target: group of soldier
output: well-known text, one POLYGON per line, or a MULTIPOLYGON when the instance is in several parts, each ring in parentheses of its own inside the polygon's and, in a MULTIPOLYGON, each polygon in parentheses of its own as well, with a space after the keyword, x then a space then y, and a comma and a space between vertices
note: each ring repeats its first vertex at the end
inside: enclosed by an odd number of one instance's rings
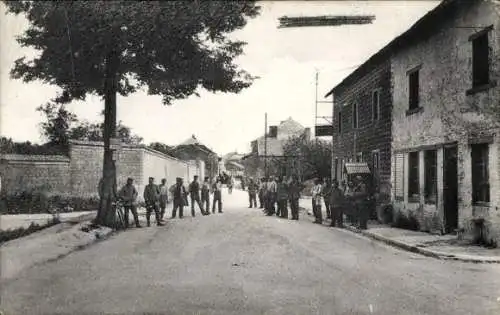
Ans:
MULTIPOLYGON (((184 207, 189 206, 188 195, 191 200, 191 215, 195 218, 195 204, 199 207, 201 214, 205 216, 210 214, 210 195, 213 195, 212 212, 214 214, 217 206, 218 213, 222 213, 222 179, 218 178, 211 180, 206 176, 203 183, 199 183, 198 176, 194 176, 192 181, 186 189, 182 178, 176 177, 176 183, 168 188, 166 179, 162 179, 160 185, 156 185, 153 177, 149 177, 149 182, 144 189, 143 197, 146 209, 146 218, 147 226, 150 226, 150 218, 154 211, 157 226, 164 226, 164 220, 167 204, 169 201, 169 194, 171 194, 173 199, 173 205, 171 219, 176 218, 178 210, 180 219, 184 217, 184 207)), ((136 226, 141 227, 138 217, 137 208, 137 203, 138 193, 132 178, 128 178, 126 183, 117 194, 118 199, 122 201, 125 212, 124 218, 126 227, 128 227, 129 221, 129 212, 132 212, 136 226)))
POLYGON ((257 207, 257 196, 259 200, 259 206, 267 216, 271 216, 275 215, 282 218, 288 218, 288 206, 290 207, 292 220, 299 220, 299 201, 301 192, 305 186, 299 182, 298 177, 294 175, 289 182, 282 177, 277 177, 271 176, 266 178, 262 178, 256 182, 251 178, 248 183, 249 208, 257 207))
MULTIPOLYGON (((324 203, 326 211, 326 218, 332 221, 330 226, 343 227, 344 212, 352 223, 358 223, 360 228, 366 229, 367 218, 370 207, 370 197, 365 182, 362 177, 358 176, 353 181, 340 183, 329 178, 314 180, 314 185, 311 190, 313 214, 315 218, 314 224, 323 224, 322 203, 324 203)), ((259 208, 263 209, 264 213, 269 216, 275 215, 282 218, 288 218, 288 207, 290 207, 292 220, 299 220, 299 201, 302 190, 306 187, 300 183, 297 176, 292 176, 291 180, 287 181, 282 177, 275 177, 271 176, 266 178, 262 178, 258 181, 250 179, 248 183, 249 208, 257 207, 257 196, 259 200, 259 208)))

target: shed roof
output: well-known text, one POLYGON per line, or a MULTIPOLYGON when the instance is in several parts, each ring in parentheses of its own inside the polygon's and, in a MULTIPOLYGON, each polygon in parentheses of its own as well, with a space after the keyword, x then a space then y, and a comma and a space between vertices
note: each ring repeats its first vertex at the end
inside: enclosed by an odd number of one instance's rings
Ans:
POLYGON ((347 163, 346 162, 345 167, 347 174, 351 175, 352 174, 371 174, 371 172, 367 164, 368 163, 347 163))

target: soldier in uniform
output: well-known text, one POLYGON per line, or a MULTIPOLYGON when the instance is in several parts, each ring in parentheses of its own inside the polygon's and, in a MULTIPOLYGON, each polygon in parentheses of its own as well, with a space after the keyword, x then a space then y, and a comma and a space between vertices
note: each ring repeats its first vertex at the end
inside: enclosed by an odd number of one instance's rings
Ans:
POLYGON ((158 187, 154 182, 154 178, 150 176, 149 180, 149 184, 145 187, 143 196, 146 204, 146 214, 147 226, 150 227, 150 219, 151 213, 154 209, 156 221, 158 226, 162 226, 163 224, 161 221, 159 207, 160 191, 158 187))
POLYGON ((343 210, 346 204, 344 194, 337 181, 334 179, 330 193, 330 200, 331 214, 332 218, 330 226, 335 227, 335 226, 339 227, 343 227, 343 210))
POLYGON ((250 203, 249 208, 253 208, 253 207, 257 208, 257 202, 256 198, 258 186, 257 185, 253 180, 254 179, 250 179, 248 185, 249 205, 250 203))
POLYGON ((267 215, 270 216, 274 215, 276 212, 275 204, 277 199, 277 186, 276 182, 272 176, 268 178, 267 189, 267 193, 268 211, 267 215))
POLYGON ((118 194, 119 198, 123 200, 124 206, 125 227, 128 228, 129 224, 129 211, 132 212, 133 217, 137 228, 141 227, 139 222, 136 204, 136 200, 138 196, 138 192, 133 184, 133 179, 128 177, 126 185, 124 185, 118 194))
POLYGON ((176 184, 173 185, 170 189, 171 192, 173 196, 173 205, 172 214, 171 218, 175 218, 177 213, 177 209, 179 209, 179 218, 183 219, 183 209, 185 205, 185 198, 186 192, 185 187, 184 187, 182 178, 178 177, 176 179, 176 184))
POLYGON ((266 180, 265 178, 261 178, 259 182, 259 191, 258 193, 260 209, 264 209, 265 201, 264 197, 266 188, 265 189, 266 180))
POLYGON ((160 191, 160 198, 159 202, 160 208, 160 217, 163 222, 163 219, 165 214, 166 208, 168 201, 168 189, 166 179, 164 179, 166 178, 162 179, 161 184, 159 187, 160 191))
POLYGON ((290 204, 291 212, 292 216, 292 220, 299 220, 299 204, 300 194, 303 188, 303 185, 298 181, 298 177, 295 175, 292 176, 292 180, 290 183, 288 187, 288 197, 290 204))
POLYGON ((205 212, 208 216, 210 213, 209 211, 210 207, 210 186, 209 177, 205 177, 201 189, 201 200, 202 206, 205 210, 205 212))
POLYGON ((331 208, 330 201, 330 195, 332 188, 332 186, 330 178, 325 178, 324 181, 323 187, 322 194, 324 201, 326 213, 326 219, 331 219, 331 211, 330 206, 331 208))
POLYGON ((322 195, 322 186, 319 179, 315 179, 314 183, 315 183, 314 187, 312 189, 312 205, 315 218, 315 219, 314 223, 318 224, 322 224, 322 212, 321 208, 322 198, 321 193, 322 195))
POLYGON ((369 209, 368 200, 369 196, 367 187, 363 180, 362 176, 357 176, 355 185, 352 193, 356 210, 357 215, 357 219, 360 229, 367 229, 368 213, 369 209))
POLYGON ((215 209, 216 203, 218 206, 218 211, 219 213, 223 213, 222 208, 222 184, 221 179, 218 179, 213 185, 212 189, 214 194, 212 208, 212 213, 215 213, 215 209))
POLYGON ((288 218, 288 210, 287 206, 288 192, 288 186, 282 177, 280 177, 278 181, 277 188, 277 193, 278 215, 282 218, 288 218))
POLYGON ((193 176, 193 180, 189 186, 189 193, 191 197, 191 212, 193 217, 195 217, 195 203, 199 205, 198 206, 202 215, 206 215, 204 210, 201 204, 200 193, 200 186, 198 180, 198 176, 193 176))

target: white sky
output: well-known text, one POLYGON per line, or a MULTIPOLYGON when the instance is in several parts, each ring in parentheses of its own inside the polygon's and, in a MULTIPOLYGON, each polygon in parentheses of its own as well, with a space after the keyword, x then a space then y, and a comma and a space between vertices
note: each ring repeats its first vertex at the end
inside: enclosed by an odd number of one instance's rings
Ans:
MULTIPOLYGON (((239 94, 212 94, 202 91, 200 96, 178 101, 171 106, 162 105, 160 97, 148 96, 144 93, 137 93, 126 98, 118 97, 118 117, 136 133, 143 137, 146 143, 157 141, 174 146, 194 134, 202 142, 222 155, 231 151, 248 152, 249 142, 264 133, 264 113, 268 112, 268 124, 272 125, 291 117, 307 127, 313 127, 315 107, 315 68, 319 71, 319 99, 325 101, 322 96, 369 57, 435 7, 440 1, 261 1, 262 14, 249 22, 243 30, 233 33, 236 37, 247 42, 244 55, 237 62, 250 73, 261 77, 253 86, 239 94), (367 14, 377 16, 373 24, 333 27, 312 27, 277 29, 278 18, 284 15, 330 15, 367 14)), ((39 134, 39 127, 42 117, 35 109, 55 95, 56 88, 38 83, 27 84, 9 78, 9 72, 16 58, 33 55, 33 51, 19 46, 15 39, 28 25, 24 18, 5 14, 3 2, 0 6, 0 134, 21 141, 43 142, 39 134)), ((70 109, 82 119, 97 121, 104 104, 99 97, 88 97, 85 103, 70 104, 70 109)), ((331 115, 331 104, 318 105, 319 115, 331 115)))

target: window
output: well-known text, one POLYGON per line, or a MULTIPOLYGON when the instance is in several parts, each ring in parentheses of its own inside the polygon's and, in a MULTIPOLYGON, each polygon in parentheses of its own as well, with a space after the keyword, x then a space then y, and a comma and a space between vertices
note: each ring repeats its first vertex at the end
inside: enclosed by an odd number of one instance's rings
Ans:
POLYGON ((489 170, 488 162, 489 152, 489 148, 488 144, 476 144, 471 146, 472 162, 472 192, 473 194, 472 199, 473 203, 490 202, 489 170))
POLYGON ((352 117, 353 129, 357 129, 359 125, 358 118, 358 105, 357 103, 353 103, 352 108, 352 117))
POLYGON ((360 152, 356 154, 356 162, 359 163, 363 162, 363 154, 364 153, 360 152))
POLYGON ((419 70, 416 70, 409 73, 409 109, 412 110, 419 108, 419 70))
POLYGON ((408 195, 409 199, 413 199, 414 200, 419 198, 419 152, 410 152, 409 155, 409 159, 408 161, 409 165, 408 188, 408 195))
POLYGON ((374 121, 379 120, 380 111, 379 98, 379 91, 377 90, 372 93, 372 120, 374 121))
POLYGON ((372 164, 373 182, 374 186, 378 191, 379 184, 379 180, 380 156, 380 152, 378 151, 373 151, 372 154, 372 164))
POLYGON ((472 40, 473 51, 472 56, 473 87, 476 87, 488 84, 489 82, 489 53, 488 36, 487 32, 477 37, 472 40))
POLYGON ((338 132, 339 134, 342 133, 342 112, 339 111, 338 114, 338 132))
POLYGON ((436 203, 437 193, 437 150, 429 150, 425 152, 424 156, 425 178, 425 185, 424 189, 425 197, 425 203, 436 203))

